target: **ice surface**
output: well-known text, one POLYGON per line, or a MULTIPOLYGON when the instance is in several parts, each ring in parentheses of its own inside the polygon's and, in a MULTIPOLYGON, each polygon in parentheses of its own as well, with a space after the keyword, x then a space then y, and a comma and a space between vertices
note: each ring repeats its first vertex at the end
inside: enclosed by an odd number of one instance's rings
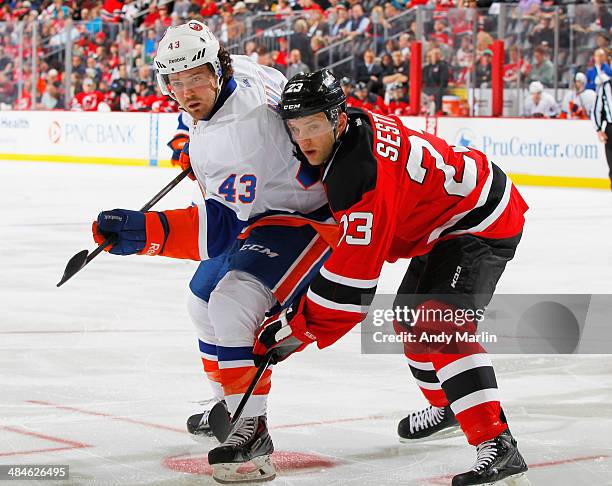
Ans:
MULTIPOLYGON (((0 464, 69 464, 72 479, 56 484, 113 485, 212 485, 203 460, 210 445, 194 442, 184 430, 184 421, 211 394, 202 373, 194 334, 184 306, 187 284, 195 263, 161 258, 101 256, 59 290, 55 287, 70 256, 82 249, 92 249, 89 227, 98 211, 118 207, 138 208, 176 175, 164 169, 0 162, 0 464)), ((419 445, 399 444, 395 430, 399 418, 424 403, 401 356, 361 356, 357 330, 324 352, 310 349, 275 368, 269 419, 281 469, 274 485, 449 485, 451 476, 472 465, 475 454, 462 437, 419 445)), ((531 469, 530 478, 534 485, 612 485, 612 360, 606 356, 493 356, 506 413, 531 469)), ((609 293, 612 289, 612 195, 605 191, 520 188, 531 206, 523 242, 499 285, 499 292, 560 293, 609 293)), ((385 268, 379 291, 393 292, 402 278, 406 261, 385 268)), ((159 204, 160 208, 188 206, 192 189, 186 181, 159 204)))

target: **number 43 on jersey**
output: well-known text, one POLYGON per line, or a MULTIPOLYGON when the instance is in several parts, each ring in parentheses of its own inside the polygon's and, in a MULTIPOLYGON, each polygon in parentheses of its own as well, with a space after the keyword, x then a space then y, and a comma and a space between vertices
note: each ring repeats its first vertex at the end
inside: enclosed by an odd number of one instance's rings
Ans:
POLYGON ((218 189, 218 193, 224 197, 226 201, 235 203, 237 199, 241 202, 246 204, 254 202, 255 197, 257 179, 255 175, 251 174, 242 175, 237 181, 237 174, 230 174, 221 184, 218 189))

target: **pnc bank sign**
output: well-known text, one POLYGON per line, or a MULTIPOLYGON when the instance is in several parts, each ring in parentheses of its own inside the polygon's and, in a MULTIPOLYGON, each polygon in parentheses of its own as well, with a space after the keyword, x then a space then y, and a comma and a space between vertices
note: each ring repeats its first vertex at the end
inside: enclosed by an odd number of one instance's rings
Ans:
POLYGON ((48 132, 49 139, 53 144, 64 143, 89 144, 100 144, 104 145, 108 148, 113 145, 131 145, 136 143, 136 125, 132 125, 111 123, 71 123, 59 122, 54 120, 50 122, 48 132))

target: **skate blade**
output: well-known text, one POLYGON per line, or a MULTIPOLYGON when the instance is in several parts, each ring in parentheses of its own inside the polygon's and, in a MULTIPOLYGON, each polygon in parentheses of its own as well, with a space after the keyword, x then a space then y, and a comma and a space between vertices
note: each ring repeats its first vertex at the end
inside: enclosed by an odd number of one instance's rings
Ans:
POLYGON ((531 483, 527 477, 525 471, 505 478, 501 480, 494 482, 488 483, 484 483, 480 486, 531 486, 531 483))
POLYGON ((526 473, 523 472, 506 478, 505 479, 505 486, 532 486, 529 480, 527 477, 526 473))
POLYGON ((276 471, 270 460, 270 455, 257 457, 246 463, 220 463, 212 465, 213 471, 213 479, 217 482, 223 484, 234 484, 256 482, 261 482, 273 480, 276 476, 276 471))
POLYGON ((464 431, 458 426, 454 426, 442 430, 427 437, 416 439, 410 439, 399 437, 399 441, 402 443, 411 444, 415 444, 446 439, 456 437, 462 436, 464 431))

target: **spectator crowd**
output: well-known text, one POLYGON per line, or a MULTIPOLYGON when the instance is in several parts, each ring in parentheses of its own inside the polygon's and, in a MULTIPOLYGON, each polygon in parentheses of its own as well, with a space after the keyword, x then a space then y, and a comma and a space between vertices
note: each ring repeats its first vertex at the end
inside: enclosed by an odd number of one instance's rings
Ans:
POLYGON ((609 62, 612 9, 599 0, 586 3, 564 0, 523 0, 506 4, 467 0, 220 0, 37 0, 0 0, 0 109, 55 109, 171 112, 178 109, 176 103, 161 94, 157 86, 152 61, 158 43, 167 27, 193 19, 204 19, 231 53, 246 54, 259 63, 277 68, 288 76, 330 65, 341 78, 351 106, 361 106, 404 116, 409 110, 411 44, 415 39, 423 42, 422 90, 424 111, 443 114, 446 94, 460 94, 466 88, 490 88, 492 75, 492 42, 497 38, 505 39, 504 84, 507 88, 528 89, 523 105, 525 116, 587 117, 593 92, 599 82, 612 76, 609 62), (567 88, 560 105, 546 90, 553 88, 567 88))

